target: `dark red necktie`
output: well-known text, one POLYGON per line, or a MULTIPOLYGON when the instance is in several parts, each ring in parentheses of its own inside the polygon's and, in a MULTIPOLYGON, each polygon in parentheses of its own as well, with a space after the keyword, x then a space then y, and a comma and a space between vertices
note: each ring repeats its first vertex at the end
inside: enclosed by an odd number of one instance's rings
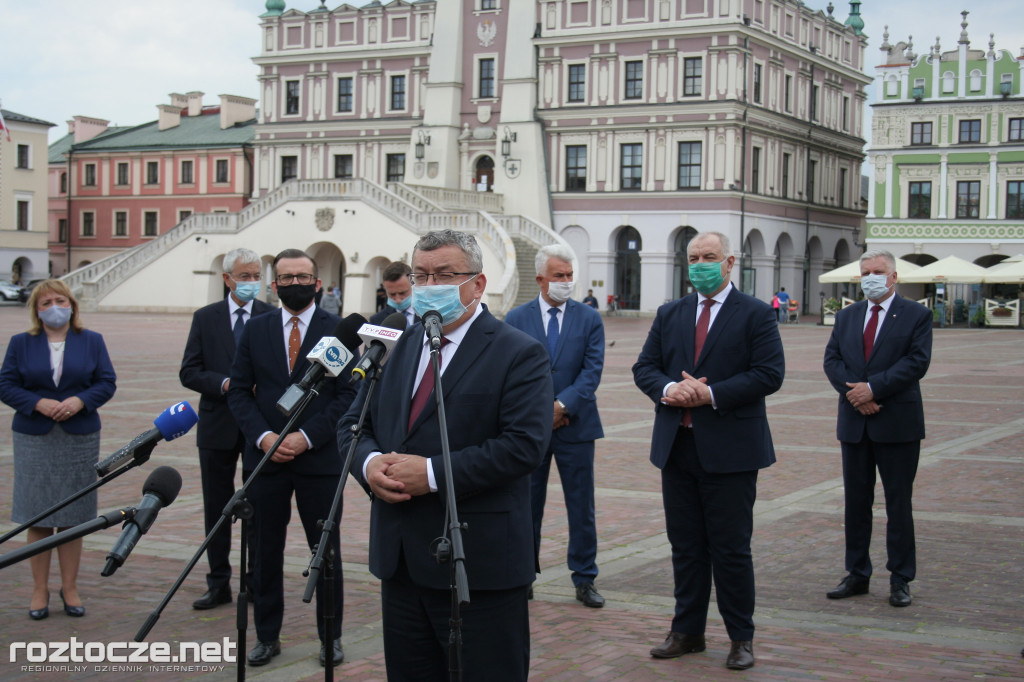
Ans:
POLYGON ((872 314, 865 328, 863 341, 865 362, 869 359, 874 345, 878 323, 878 313, 882 310, 882 306, 875 304, 872 308, 872 314))
MULTIPOLYGON (((418 417, 426 405, 429 397, 433 390, 435 382, 432 367, 432 363, 428 361, 420 382, 413 396, 407 430, 410 430, 418 417)), ((442 350, 449 342, 447 338, 442 336, 441 341, 442 350)), ((439 352, 438 359, 438 368, 440 372, 442 364, 442 357, 439 352)))
MULTIPOLYGON (((702 301, 704 307, 697 321, 695 336, 694 355, 694 366, 696 366, 706 340, 710 324, 711 308, 715 304, 715 300, 710 298, 702 301)), ((682 425, 686 427, 692 426, 692 421, 689 408, 686 408, 682 420, 682 425)))

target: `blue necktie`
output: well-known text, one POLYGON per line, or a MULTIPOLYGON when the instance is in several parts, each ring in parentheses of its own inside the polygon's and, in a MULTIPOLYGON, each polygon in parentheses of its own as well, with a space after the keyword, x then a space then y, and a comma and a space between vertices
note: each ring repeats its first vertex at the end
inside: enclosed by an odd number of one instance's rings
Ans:
POLYGON ((236 320, 233 328, 233 332, 236 348, 240 345, 243 329, 245 324, 244 317, 245 310, 239 307, 236 311, 236 320))
POLYGON ((550 316, 547 328, 547 338, 549 354, 553 361, 556 349, 559 335, 558 313, 560 312, 558 308, 549 308, 548 312, 550 316))

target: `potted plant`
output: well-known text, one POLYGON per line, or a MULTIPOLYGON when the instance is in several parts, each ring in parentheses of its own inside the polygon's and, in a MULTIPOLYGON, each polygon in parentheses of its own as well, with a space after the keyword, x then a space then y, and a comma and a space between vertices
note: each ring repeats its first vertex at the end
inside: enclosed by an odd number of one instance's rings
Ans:
POLYGON ((840 303, 836 298, 832 297, 824 300, 822 306, 823 315, 822 318, 822 324, 826 326, 834 326, 836 313, 840 310, 840 303))
MULTIPOLYGON (((973 326, 980 327, 984 327, 986 322, 986 317, 984 309, 979 307, 971 318, 970 322, 973 326)), ((995 315, 995 310, 993 310, 991 314, 995 315)), ((1006 311, 1009 313, 1009 310, 1006 311)))

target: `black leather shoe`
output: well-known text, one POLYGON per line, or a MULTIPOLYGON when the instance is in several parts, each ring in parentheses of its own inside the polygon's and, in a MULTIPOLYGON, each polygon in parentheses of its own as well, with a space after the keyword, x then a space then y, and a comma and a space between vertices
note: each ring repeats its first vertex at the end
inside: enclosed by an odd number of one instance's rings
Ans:
POLYGON ((585 606, 593 608, 600 608, 604 606, 605 600, 597 591, 593 583, 588 582, 576 586, 576 599, 582 602, 585 606))
MULTIPOLYGON (((341 637, 335 639, 333 645, 333 666, 339 666, 344 660, 344 654, 341 642, 341 637)), ((325 667, 326 663, 326 648, 324 644, 322 644, 319 656, 319 660, 321 667, 325 667)))
POLYGON ((208 610, 224 604, 228 604, 232 602, 232 594, 230 588, 223 586, 223 587, 209 590, 202 596, 192 602, 192 607, 197 610, 208 610))
POLYGON ((890 605, 897 607, 903 607, 910 606, 912 602, 909 587, 906 582, 900 581, 891 583, 889 601, 890 605))
POLYGON ((32 620, 41 620, 47 618, 49 615, 48 603, 49 601, 49 595, 48 593, 47 605, 39 609, 29 609, 28 614, 32 620))
POLYGON ((726 663, 727 668, 733 670, 745 670, 753 667, 755 661, 752 651, 752 641, 732 641, 730 651, 726 663))
POLYGON ((64 600, 62 587, 59 592, 59 595, 62 601, 64 610, 67 615, 73 617, 81 617, 85 615, 85 607, 82 605, 76 606, 68 605, 64 600))
POLYGON ((271 661, 271 659, 281 653, 280 640, 276 640, 270 643, 258 642, 256 646, 250 651, 247 657, 249 665, 257 667, 265 665, 271 661))
POLYGON ((693 635, 675 632, 669 632, 665 641, 663 644, 650 650, 650 656, 657 658, 674 658, 685 654, 703 652, 706 647, 704 635, 693 635))
POLYGON ((836 588, 827 593, 827 598, 832 599, 841 599, 853 596, 865 594, 869 593, 869 580, 867 579, 850 574, 845 577, 836 588))

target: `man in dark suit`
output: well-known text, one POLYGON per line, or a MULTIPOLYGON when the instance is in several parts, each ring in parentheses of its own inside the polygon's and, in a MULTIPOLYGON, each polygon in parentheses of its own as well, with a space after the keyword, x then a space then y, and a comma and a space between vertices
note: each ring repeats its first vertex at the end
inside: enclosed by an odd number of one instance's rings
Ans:
POLYGON ((911 605, 909 585, 916 575, 915 539, 912 512, 912 490, 925 431, 920 381, 929 367, 932 342, 932 316, 928 308, 894 294, 897 280, 894 255, 885 251, 868 251, 860 257, 861 283, 866 299, 840 311, 824 354, 824 370, 831 384, 839 393, 837 436, 841 443, 845 501, 845 565, 848 575, 826 596, 834 600, 867 593, 872 569, 869 553, 876 466, 882 480, 887 512, 886 546, 890 579, 890 605, 900 607, 911 605))
POLYGON ((535 259, 536 277, 540 290, 538 298, 507 313, 506 322, 532 336, 548 347, 551 363, 554 411, 551 440, 543 461, 531 478, 535 548, 539 557, 542 522, 552 455, 557 465, 564 495, 569 527, 569 541, 567 559, 578 600, 588 607, 599 608, 606 602, 593 585, 598 574, 594 492, 594 465, 595 439, 604 437, 596 402, 596 391, 600 381, 604 360, 604 330, 600 314, 592 308, 571 299, 573 284, 572 252, 564 246, 554 245, 540 248, 535 259))
MULTIPOLYGON (((340 477, 341 465, 335 432, 338 419, 348 408, 355 393, 348 383, 348 367, 336 378, 328 377, 267 464, 250 487, 249 498, 255 510, 253 521, 256 543, 254 569, 254 618, 258 642, 247 657, 251 666, 264 665, 280 652, 279 636, 284 611, 283 577, 284 549, 293 493, 309 546, 313 548, 322 538, 318 522, 327 518, 340 477)), ((246 325, 232 369, 228 402, 248 444, 243 456, 244 467, 251 472, 277 440, 288 419, 275 405, 290 385, 300 381, 311 364, 305 357, 321 338, 333 335, 340 318, 315 307, 314 294, 321 286, 315 262, 303 251, 288 248, 274 259, 274 289, 283 304, 281 311, 256 318, 246 325)), ((336 665, 344 658, 340 638, 342 617, 343 583, 337 527, 330 540, 335 550, 334 573, 334 604, 327 604, 323 598, 323 577, 317 590, 317 625, 322 645, 319 662, 324 666, 329 650, 336 665), (334 609, 334 641, 325 643, 322 617, 327 608, 334 609)))
POLYGON ((406 316, 407 328, 411 327, 418 319, 412 306, 412 290, 408 275, 411 271, 410 265, 400 261, 395 261, 386 266, 382 272, 383 284, 387 297, 386 306, 370 317, 369 322, 374 325, 381 325, 387 317, 397 311, 402 313, 406 316))
MULTIPOLYGON (((440 357, 453 480, 445 478, 429 348, 421 323, 403 333, 383 370, 378 388, 373 394, 351 472, 371 496, 370 571, 381 580, 385 655, 388 680, 439 680, 448 678, 448 638, 451 607, 450 564, 439 564, 430 552, 434 539, 446 534, 446 497, 449 484, 457 497, 459 518, 468 527, 463 536, 471 601, 461 606, 463 677, 473 681, 497 675, 504 680, 526 680, 529 667, 529 631, 527 590, 536 573, 530 503, 530 476, 543 458, 552 422, 552 403, 537 397, 553 394, 546 349, 534 339, 495 319, 481 303, 486 283, 480 248, 472 235, 447 230, 425 234, 415 245, 413 257, 413 305, 420 314, 433 309, 442 314, 443 338, 440 357)), ((341 447, 347 449, 366 387, 337 427, 341 447)))
POLYGON ((781 388, 785 369, 783 350, 772 307, 735 289, 729 278, 735 261, 727 237, 714 231, 697 234, 688 245, 689 277, 698 292, 661 306, 633 371, 636 385, 656 403, 650 460, 662 473, 662 488, 668 537, 671 543, 676 605, 671 630, 664 643, 649 652, 657 659, 704 651, 706 621, 713 576, 719 610, 732 643, 725 667, 742 670, 754 665, 753 648, 754 575, 750 546, 758 471, 776 461, 766 414, 765 397, 781 388))
MULTIPOLYGON (((194 314, 179 374, 182 385, 201 394, 197 440, 200 462, 206 533, 210 532, 234 493, 236 465, 245 441, 229 409, 226 398, 232 362, 244 327, 250 318, 271 311, 273 307, 257 299, 260 290, 261 262, 259 255, 251 250, 239 248, 226 253, 222 262, 224 284, 230 291, 225 299, 200 308, 194 314)), ((225 522, 206 548, 210 570, 207 575, 208 592, 193 602, 193 608, 203 610, 231 602, 230 566, 231 525, 225 522)))

